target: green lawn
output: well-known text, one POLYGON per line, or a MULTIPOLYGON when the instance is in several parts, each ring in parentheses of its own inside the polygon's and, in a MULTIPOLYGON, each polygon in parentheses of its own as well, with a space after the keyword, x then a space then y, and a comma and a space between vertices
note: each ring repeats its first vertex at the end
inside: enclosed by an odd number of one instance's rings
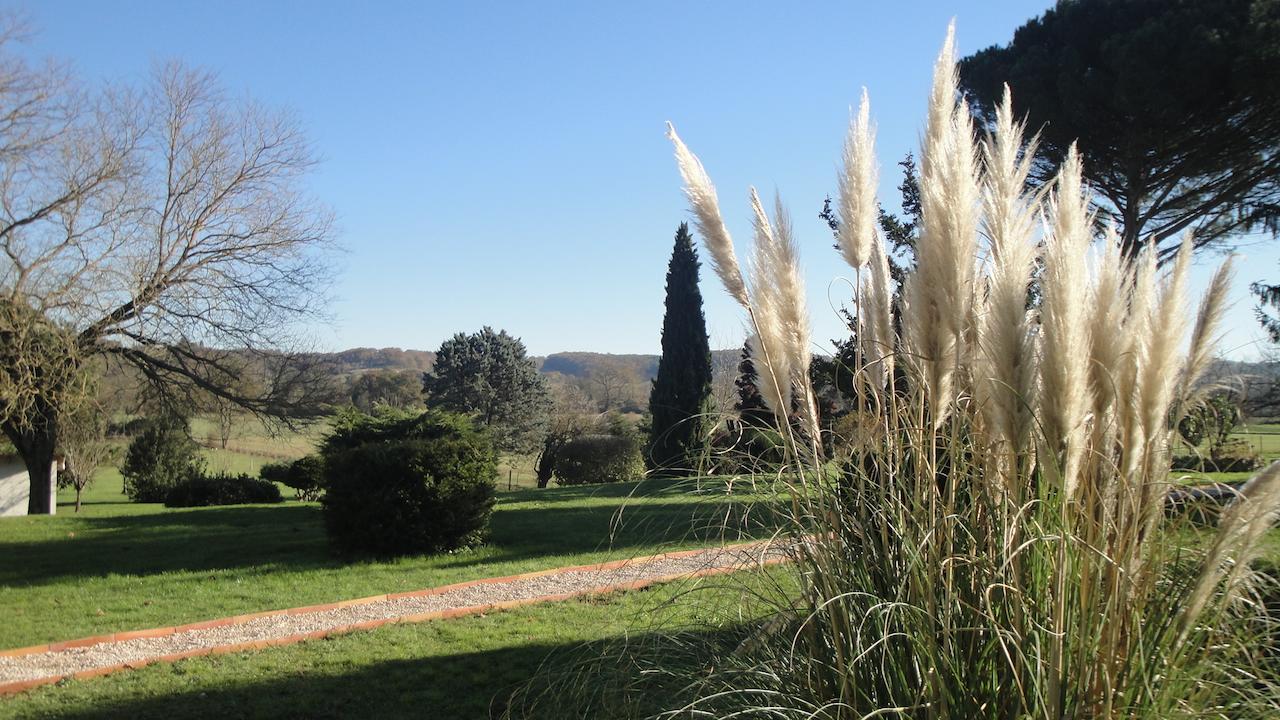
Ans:
MULTIPOLYGON (((1244 423, 1230 437, 1246 440, 1262 458, 1265 464, 1280 459, 1280 423, 1244 423)), ((1171 476, 1175 481, 1187 484, 1223 483, 1245 482, 1256 474, 1256 472, 1198 472, 1186 470, 1172 471, 1171 476)), ((1178 454, 1188 452, 1179 448, 1174 453, 1178 454)), ((1208 448, 1201 448, 1206 453, 1208 448)))
POLYGON ((318 504, 290 502, 277 505, 182 509, 127 503, 115 483, 102 482, 91 491, 80 515, 62 504, 56 517, 0 518, 0 603, 7 621, 0 625, 0 649, 124 630, 178 624, 231 615, 423 588, 468 580, 655 553, 666 549, 696 547, 726 536, 734 540, 759 532, 767 513, 758 496, 692 492, 684 485, 652 481, 640 484, 520 491, 501 495, 492 521, 490 543, 478 549, 454 554, 383 561, 335 556, 327 545, 318 504))
MULTIPOLYGON (((658 586, 650 590, 539 605, 482 616, 383 628, 257 652, 195 658, 82 681, 68 681, 0 699, 0 718, 203 718, 207 717, 318 718, 484 718, 502 710, 511 694, 545 662, 553 673, 577 658, 592 657, 600 652, 600 643, 627 634, 633 643, 658 624, 730 629, 760 612, 742 588, 760 586, 759 576, 740 573, 732 577, 704 580, 703 589, 689 596, 690 583, 658 586)), ((560 717, 555 706, 545 705, 526 717, 560 717)))
MULTIPOLYGON (((250 416, 237 416, 233 422, 226 450, 239 454, 258 456, 268 459, 290 459, 300 457, 312 451, 328 429, 327 420, 299 425, 294 428, 278 428, 273 431, 269 430, 259 421, 250 416)), ((214 419, 209 416, 198 416, 191 419, 191 433, 196 440, 206 447, 221 449, 220 431, 214 419)))

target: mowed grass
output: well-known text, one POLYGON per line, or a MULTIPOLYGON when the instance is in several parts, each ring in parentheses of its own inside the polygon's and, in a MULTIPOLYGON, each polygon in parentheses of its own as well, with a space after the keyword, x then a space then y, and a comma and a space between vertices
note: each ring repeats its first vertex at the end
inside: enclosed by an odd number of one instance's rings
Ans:
MULTIPOLYGON (((599 656, 603 643, 628 633, 628 642, 642 642, 649 628, 683 625, 731 635, 737 625, 759 616, 763 608, 744 590, 761 586, 764 574, 738 573, 731 577, 656 586, 651 589, 533 606, 481 616, 381 628, 255 652, 195 658, 87 680, 69 681, 0 699, 0 718, 203 718, 207 717, 318 718, 486 718, 501 712, 514 691, 544 665, 547 672, 560 673, 576 659, 599 656)), ((521 717, 562 717, 563 708, 545 702, 521 717)), ((767 581, 786 583, 785 569, 773 569, 767 581)))
MULTIPOLYGON (((236 416, 232 423, 226 450, 239 454, 259 456, 269 459, 290 459, 300 457, 313 451, 330 427, 325 420, 300 424, 293 428, 284 427, 269 429, 252 416, 236 416)), ((198 416, 191 419, 191 435, 205 447, 221 449, 221 434, 216 420, 209 416, 198 416)))
POLYGON ((757 495, 725 494, 723 484, 711 482, 698 494, 683 483, 648 481, 618 485, 523 491, 502 494, 492 519, 489 543, 477 549, 445 555, 384 560, 343 557, 332 553, 325 537, 320 506, 311 503, 183 509, 127 502, 109 482, 93 488, 78 516, 61 504, 57 517, 0 518, 0 605, 7 621, 0 625, 0 649, 126 630, 179 624, 232 615, 417 589, 488 577, 644 555, 764 534, 769 526, 769 506, 757 495))
MULTIPOLYGON (((1280 458, 1280 423, 1258 423, 1250 422, 1242 425, 1230 436, 1234 439, 1244 439, 1263 458, 1264 466, 1280 458)), ((1182 484, 1237 483, 1246 482, 1258 472, 1199 472, 1187 470, 1176 470, 1171 472, 1171 479, 1182 484)), ((1174 452, 1185 453, 1186 449, 1180 448, 1174 452)), ((1202 450, 1207 453, 1207 447, 1202 450)))

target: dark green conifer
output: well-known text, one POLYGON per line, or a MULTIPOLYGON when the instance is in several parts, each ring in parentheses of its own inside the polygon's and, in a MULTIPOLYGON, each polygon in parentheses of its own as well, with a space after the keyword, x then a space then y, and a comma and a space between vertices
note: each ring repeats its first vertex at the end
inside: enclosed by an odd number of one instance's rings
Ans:
POLYGON ((699 262, 687 224, 681 223, 677 231, 666 280, 666 297, 661 344, 662 352, 656 377, 652 384, 649 406, 652 419, 646 458, 649 467, 667 474, 681 474, 693 471, 704 440, 706 418, 711 409, 712 365, 699 285, 699 262))

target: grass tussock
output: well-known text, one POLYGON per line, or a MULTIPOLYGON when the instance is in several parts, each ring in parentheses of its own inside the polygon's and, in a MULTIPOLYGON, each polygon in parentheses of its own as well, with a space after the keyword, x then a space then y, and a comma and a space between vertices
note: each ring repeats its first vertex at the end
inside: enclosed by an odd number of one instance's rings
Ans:
POLYGON ((1272 466, 1245 487, 1208 543, 1187 542, 1192 533, 1165 514, 1173 423, 1189 406, 1215 340, 1229 269, 1218 274, 1193 323, 1185 301, 1189 238, 1170 273, 1159 273, 1153 252, 1126 260, 1115 250, 1114 233, 1093 255, 1093 225, 1078 156, 1071 152, 1047 195, 1031 195, 1025 186, 1033 148, 1005 97, 995 135, 978 139, 956 90, 952 34, 937 61, 922 152, 922 228, 915 267, 896 294, 884 268, 884 246, 867 216, 876 176, 866 103, 852 124, 841 182, 841 254, 854 268, 859 361, 853 369, 865 429, 858 444, 834 461, 821 457, 805 373, 808 333, 794 252, 781 208, 771 220, 752 191, 756 249, 748 283, 740 271, 707 172, 672 131, 688 193, 717 271, 729 291, 746 309, 758 342, 763 393, 786 435, 788 459, 776 477, 791 508, 786 530, 794 542, 793 585, 751 595, 770 610, 710 636, 673 632, 670 642, 623 648, 600 663, 616 668, 603 694, 586 673, 558 683, 557 703, 584 689, 585 717, 606 706, 610 717, 753 718, 1259 718, 1280 716, 1274 623, 1262 611, 1252 559, 1280 509, 1280 467, 1272 466))

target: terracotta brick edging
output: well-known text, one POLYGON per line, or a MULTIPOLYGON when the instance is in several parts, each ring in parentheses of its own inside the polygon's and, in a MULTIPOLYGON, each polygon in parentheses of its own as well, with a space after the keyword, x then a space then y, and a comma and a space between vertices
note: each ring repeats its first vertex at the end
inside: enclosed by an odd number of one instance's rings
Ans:
MULTIPOLYGON (((173 662, 193 657, 263 649, 401 623, 415 623, 474 615, 539 603, 561 601, 579 597, 642 589, 659 583, 725 574, 754 566, 772 565, 785 561, 780 557, 771 557, 752 563, 736 563, 689 572, 683 572, 563 593, 365 621, 310 632, 280 636, 262 640, 203 648, 63 674, 0 684, 0 696, 15 694, 36 687, 69 679, 87 679, 161 662, 173 662)), ((604 571, 664 560, 685 558, 718 549, 725 551, 745 550, 768 545, 768 540, 727 546, 688 550, 593 564, 554 568, 512 575, 479 579, 419 590, 379 595, 315 605, 245 614, 175 626, 119 632, 0 651, 0 657, 17 657, 142 638, 151 638, 238 624, 265 617, 304 614, 399 599, 435 595, 481 585, 511 582, 567 572, 604 571)))

